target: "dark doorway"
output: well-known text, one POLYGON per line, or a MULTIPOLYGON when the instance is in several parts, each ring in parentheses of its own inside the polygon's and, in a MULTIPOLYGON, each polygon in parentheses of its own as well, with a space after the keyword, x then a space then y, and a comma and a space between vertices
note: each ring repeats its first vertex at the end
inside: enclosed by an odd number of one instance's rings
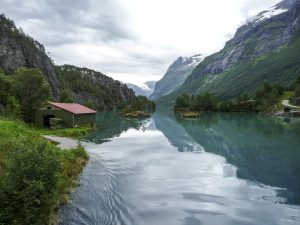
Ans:
POLYGON ((43 118, 43 126, 49 128, 50 126, 50 120, 51 118, 55 118, 55 116, 53 115, 44 115, 43 118))

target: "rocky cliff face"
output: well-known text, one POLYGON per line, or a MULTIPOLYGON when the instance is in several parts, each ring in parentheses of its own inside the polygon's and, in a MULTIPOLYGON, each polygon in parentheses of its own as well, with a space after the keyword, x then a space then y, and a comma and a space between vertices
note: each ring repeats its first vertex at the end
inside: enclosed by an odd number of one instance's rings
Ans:
POLYGON ((300 26, 300 0, 284 0, 270 9, 262 12, 255 17, 246 24, 238 29, 233 39, 227 42, 225 46, 221 51, 206 58, 192 73, 184 83, 188 83, 204 75, 211 74, 219 74, 239 64, 252 60, 269 52, 278 50, 290 41, 293 36, 300 26))
POLYGON ((44 46, 30 37, 25 35, 22 31, 17 29, 13 21, 7 19, 4 15, 0 15, 0 68, 4 69, 6 73, 11 73, 20 67, 24 66, 30 68, 36 68, 40 69, 43 73, 46 79, 49 83, 52 90, 53 95, 56 99, 59 95, 59 83, 57 77, 55 73, 54 66, 51 60, 45 52, 44 46))
POLYGON ((65 65, 61 66, 56 66, 56 72, 60 82, 63 89, 71 89, 75 97, 75 101, 81 104, 85 104, 91 100, 96 108, 101 108, 115 106, 119 106, 128 102, 135 98, 135 95, 133 90, 127 87, 127 85, 122 83, 107 76, 99 72, 85 68, 80 68, 75 66, 69 65, 65 65))
POLYGON ((156 83, 155 89, 151 96, 149 97, 152 99, 156 99, 160 98, 160 97, 168 94, 176 89, 182 85, 186 79, 200 62, 204 59, 204 55, 194 55, 196 56, 188 57, 179 57, 176 61, 171 64, 166 73, 162 79, 156 83))

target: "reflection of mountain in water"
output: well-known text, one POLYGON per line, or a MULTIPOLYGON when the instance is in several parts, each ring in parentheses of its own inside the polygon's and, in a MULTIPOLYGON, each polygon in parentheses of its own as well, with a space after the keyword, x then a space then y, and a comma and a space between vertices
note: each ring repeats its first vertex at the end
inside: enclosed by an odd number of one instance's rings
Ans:
MULTIPOLYGON (((154 118, 157 128, 164 133, 171 143, 181 151, 185 147, 190 146, 195 146, 198 150, 200 145, 208 152, 214 153, 225 157, 229 163, 238 167, 238 171, 237 176, 242 179, 259 182, 264 184, 282 188, 279 192, 280 196, 286 198, 289 204, 300 204, 300 171, 299 132, 300 130, 299 121, 293 121, 289 124, 285 124, 282 120, 276 118, 265 116, 261 116, 254 114, 237 114, 233 113, 223 114, 215 114, 205 115, 201 120, 188 120, 177 118, 172 114, 162 113, 155 113, 154 118)), ((190 151, 194 148, 190 147, 190 151)))
POLYGON ((95 143, 100 144, 109 141, 111 138, 120 136, 121 133, 126 131, 130 129, 145 129, 145 127, 147 120, 136 120, 132 119, 132 120, 121 117, 118 112, 108 111, 102 111, 104 112, 99 112, 97 115, 97 129, 96 131, 91 133, 85 137, 85 139, 93 141, 95 143))
POLYGON ((177 147, 180 152, 193 152, 197 151, 202 150, 202 147, 189 136, 185 130, 180 124, 175 121, 175 119, 174 115, 172 111, 162 111, 164 112, 155 113, 153 116, 155 123, 157 129, 163 132, 166 137, 167 137, 169 141, 173 146, 177 147))

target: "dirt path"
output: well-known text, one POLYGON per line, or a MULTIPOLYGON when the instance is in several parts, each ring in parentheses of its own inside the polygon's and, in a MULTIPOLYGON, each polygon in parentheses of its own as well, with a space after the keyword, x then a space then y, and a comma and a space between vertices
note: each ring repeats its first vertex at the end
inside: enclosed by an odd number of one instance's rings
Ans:
POLYGON ((64 150, 67 150, 75 148, 79 146, 79 142, 76 140, 70 138, 60 137, 48 135, 43 135, 44 138, 51 141, 58 143, 58 147, 64 150))
POLYGON ((289 103, 289 100, 283 100, 282 105, 286 106, 284 107, 289 107, 293 109, 300 109, 300 107, 292 105, 289 103))

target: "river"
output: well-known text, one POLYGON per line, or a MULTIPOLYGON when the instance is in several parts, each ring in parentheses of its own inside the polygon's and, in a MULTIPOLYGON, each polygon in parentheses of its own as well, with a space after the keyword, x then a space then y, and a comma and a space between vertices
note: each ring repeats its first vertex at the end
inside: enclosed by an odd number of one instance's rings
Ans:
POLYGON ((142 121, 122 119, 113 113, 100 113, 97 119, 98 129, 87 136, 82 143, 90 155, 90 161, 81 176, 79 186, 71 196, 72 201, 61 210, 61 225, 200 225, 271 225, 300 224, 300 119, 286 120, 274 117, 243 113, 214 113, 204 115, 198 120, 177 119, 171 111, 158 111, 149 119, 142 121))

